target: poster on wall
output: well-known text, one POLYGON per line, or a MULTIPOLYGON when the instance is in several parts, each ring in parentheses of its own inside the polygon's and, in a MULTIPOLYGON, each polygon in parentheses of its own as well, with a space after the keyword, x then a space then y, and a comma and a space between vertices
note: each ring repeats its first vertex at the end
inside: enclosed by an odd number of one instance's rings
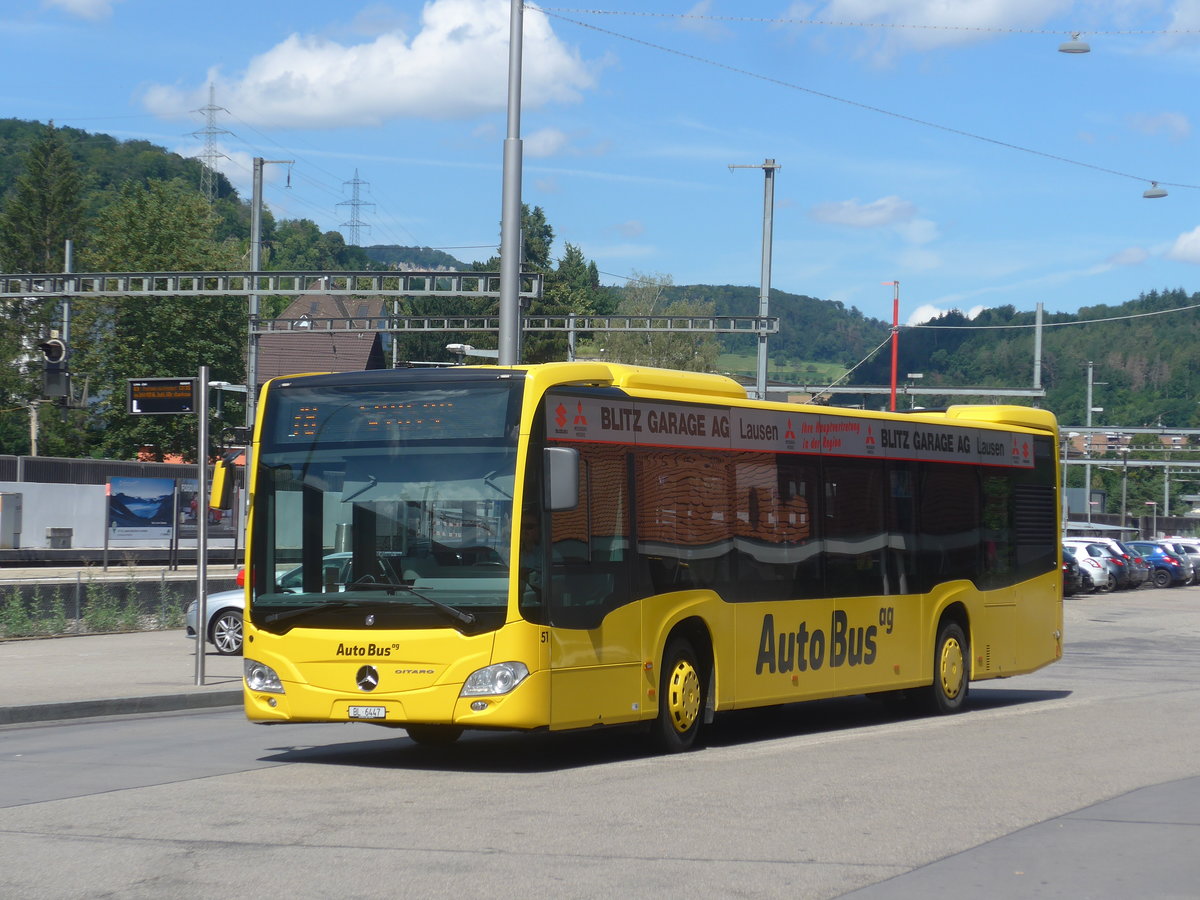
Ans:
MULTIPOLYGON (((198 483, 196 479, 183 479, 179 481, 178 537, 184 539, 197 537, 197 517, 203 509, 208 511, 208 537, 231 537, 235 535, 236 521, 232 508, 237 500, 231 500, 229 509, 210 509, 205 499, 198 496, 198 483)), ((235 492, 231 492, 231 497, 235 496, 235 492)))
POLYGON ((107 536, 116 540, 154 538, 171 539, 175 498, 175 480, 168 478, 148 478, 113 476, 108 479, 106 486, 107 502, 107 536))

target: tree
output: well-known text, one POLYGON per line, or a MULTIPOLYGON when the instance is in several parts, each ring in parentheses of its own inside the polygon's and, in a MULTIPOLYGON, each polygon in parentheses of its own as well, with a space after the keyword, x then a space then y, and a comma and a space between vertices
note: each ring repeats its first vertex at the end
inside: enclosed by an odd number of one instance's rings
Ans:
MULTIPOLYGON (((599 290, 598 276, 594 262, 589 265, 579 247, 568 243, 555 271, 545 273, 542 297, 530 303, 526 314, 534 316, 552 316, 587 315, 595 312, 599 290)), ((526 363, 534 363, 566 360, 568 335, 561 332, 530 332, 523 332, 521 359, 526 363)))
MULTIPOLYGON (((51 124, 32 145, 23 160, 23 171, 15 179, 0 211, 0 268, 7 272, 35 273, 63 271, 66 240, 78 237, 82 226, 81 177, 60 131, 51 124)), ((33 346, 46 335, 59 307, 58 301, 23 298, 3 301, 0 322, 0 358, 7 362, 0 370, 0 403, 7 412, 5 428, 0 431, 0 452, 29 452, 30 435, 26 420, 30 406, 41 394, 41 360, 33 346)), ((61 450, 73 445, 72 441, 56 441, 55 417, 50 406, 38 417, 46 424, 39 429, 40 443, 61 450)), ((75 429, 57 429, 66 438, 79 435, 75 429)))
MULTIPOLYGON (((100 448, 105 454, 125 459, 149 444, 156 460, 175 452, 189 459, 195 457, 196 425, 194 416, 129 416, 125 410, 125 385, 130 377, 194 377, 201 365, 209 365, 212 380, 243 381, 246 308, 243 298, 175 298, 126 299, 89 298, 78 302, 76 320, 80 333, 75 371, 89 373, 95 383, 106 386, 93 411, 102 428, 100 448)), ((126 185, 101 218, 87 263, 95 271, 218 271, 235 269, 241 247, 214 239, 219 218, 195 189, 181 180, 126 185)), ((239 411, 233 407, 226 411, 226 423, 233 424, 239 411)))
MULTIPOLYGON (((551 266, 554 231, 541 207, 523 204, 521 222, 522 272, 540 273, 543 277, 543 297, 522 304, 523 316, 566 316, 570 314, 586 314, 595 311, 597 297, 600 292, 598 272, 593 261, 589 266, 578 247, 568 244, 556 270, 551 266)), ((552 332, 526 332, 522 334, 521 362, 535 363, 567 359, 567 334, 552 332)), ((494 255, 487 262, 473 264, 474 271, 500 271, 500 258, 494 255)), ((486 338, 478 344, 485 346, 493 344, 495 339, 486 338)))
POLYGON ((265 266, 271 269, 289 271, 358 271, 382 267, 373 263, 363 248, 346 245, 343 237, 337 230, 321 233, 316 223, 306 219, 284 221, 275 226, 269 249, 269 261, 265 266))
MULTIPOLYGON (((605 357, 614 362, 693 371, 714 371, 721 348, 713 335, 688 332, 648 332, 612 332, 604 339, 605 357)), ((624 295, 617 308, 617 314, 631 316, 712 316, 715 312, 714 303, 690 299, 668 301, 665 297, 666 291, 672 284, 671 276, 662 274, 650 276, 635 273, 635 277, 623 291, 624 295)))
POLYGON ((0 268, 7 272, 63 272, 66 240, 80 237, 82 209, 82 188, 78 169, 60 133, 51 123, 40 140, 33 145, 26 156, 23 174, 18 176, 0 211, 0 268))

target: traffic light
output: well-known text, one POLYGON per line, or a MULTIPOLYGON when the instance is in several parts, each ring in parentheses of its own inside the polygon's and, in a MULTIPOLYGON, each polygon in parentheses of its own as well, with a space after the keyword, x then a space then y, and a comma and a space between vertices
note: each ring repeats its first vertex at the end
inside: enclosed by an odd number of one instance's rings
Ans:
POLYGON ((70 375, 67 365, 67 348, 64 342, 55 336, 38 343, 37 348, 44 356, 43 381, 43 396, 48 399, 70 399, 70 375))

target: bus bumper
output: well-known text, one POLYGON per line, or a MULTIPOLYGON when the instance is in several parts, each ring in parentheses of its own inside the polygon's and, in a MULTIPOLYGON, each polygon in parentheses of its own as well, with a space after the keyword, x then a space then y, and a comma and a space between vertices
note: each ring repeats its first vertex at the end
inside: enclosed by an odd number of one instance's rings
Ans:
POLYGON ((329 690, 302 683, 282 681, 283 693, 244 689, 244 707, 248 720, 260 722, 363 722, 403 728, 406 723, 453 725, 466 728, 529 729, 549 725, 549 672, 533 672, 506 695, 460 696, 462 684, 443 684, 412 691, 384 693, 350 693, 329 690))

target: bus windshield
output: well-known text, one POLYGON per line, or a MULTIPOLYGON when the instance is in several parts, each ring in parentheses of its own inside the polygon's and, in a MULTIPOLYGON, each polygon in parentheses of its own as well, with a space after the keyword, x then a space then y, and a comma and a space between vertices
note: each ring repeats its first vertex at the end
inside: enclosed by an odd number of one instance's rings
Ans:
POLYGON ((252 576, 250 617, 257 627, 279 633, 295 627, 452 627, 474 632, 502 625, 507 601, 520 379, 452 377, 441 371, 442 378, 372 384, 333 375, 307 379, 295 386, 279 385, 268 395, 257 461, 254 530, 257 563, 252 576))

